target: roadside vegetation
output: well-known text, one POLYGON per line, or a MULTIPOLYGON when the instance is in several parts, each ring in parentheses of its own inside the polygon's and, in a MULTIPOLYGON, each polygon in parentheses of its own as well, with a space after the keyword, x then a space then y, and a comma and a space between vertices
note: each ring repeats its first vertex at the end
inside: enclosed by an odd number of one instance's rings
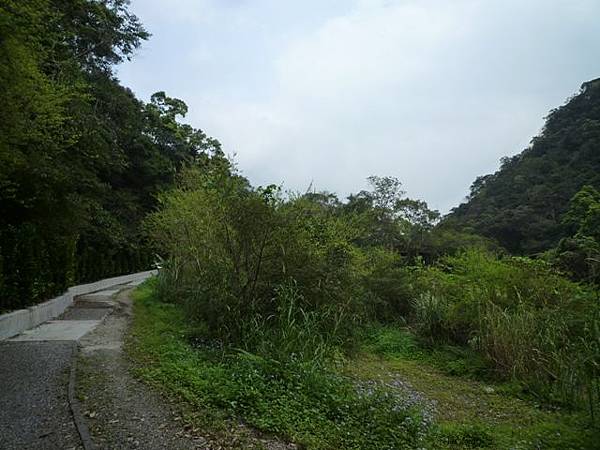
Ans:
POLYGON ((435 248, 438 214, 424 203, 406 198, 399 182, 392 178, 370 177, 371 190, 361 192, 342 202, 329 193, 289 194, 274 186, 255 188, 228 166, 213 165, 210 170, 185 169, 177 188, 160 196, 160 209, 146 220, 147 232, 164 255, 160 273, 138 304, 137 353, 152 358, 140 375, 217 418, 240 419, 255 428, 312 448, 501 448, 504 444, 520 448, 593 448, 599 413, 600 310, 596 286, 568 280, 549 262, 504 254, 488 240, 455 232, 454 242, 463 240, 462 250, 435 248), (477 417, 465 410, 483 411, 477 417))
POLYGON ((396 325, 372 325, 365 328, 359 339, 359 348, 349 356, 332 358, 325 367, 294 361, 283 363, 212 343, 198 341, 196 328, 188 319, 181 305, 165 303, 155 295, 158 280, 154 279, 139 288, 135 295, 135 317, 128 350, 136 364, 136 375, 145 381, 183 404, 189 426, 208 432, 219 442, 232 442, 230 449, 245 441, 247 430, 239 429, 239 420, 264 433, 314 449, 345 448, 367 449, 392 448, 466 449, 486 448, 545 449, 595 449, 598 430, 591 425, 585 412, 548 404, 527 392, 518 383, 499 381, 479 354, 463 347, 448 345, 431 347, 424 345, 410 329, 396 325))
POLYGON ((197 332, 179 305, 164 303, 155 296, 156 282, 141 287, 136 294, 135 322, 131 338, 130 353, 138 362, 138 375, 146 381, 192 406, 191 420, 198 426, 228 440, 235 431, 238 419, 259 430, 311 448, 416 448, 427 428, 427 421, 419 409, 405 404, 403 396, 393 395, 384 388, 360 390, 352 378, 343 375, 332 366, 326 367, 291 357, 285 360, 278 360, 233 348, 225 348, 217 343, 199 342, 197 332))
POLYGON ((392 385, 409 386, 422 394, 424 398, 435 402, 435 421, 423 447, 434 449, 467 449, 472 448, 511 449, 596 449, 598 430, 589 424, 589 419, 584 412, 545 403, 536 396, 523 390, 519 383, 514 381, 501 381, 489 373, 489 367, 478 353, 470 349, 452 345, 430 347, 423 345, 411 330, 394 326, 377 326, 368 331, 363 348, 347 367, 347 372, 361 379, 377 379, 392 385))
POLYGON ((0 311, 23 308, 48 299, 74 284, 149 269, 155 252, 144 237, 140 225, 146 214, 154 209, 158 192, 173 187, 175 174, 186 164, 202 165, 213 159, 223 159, 219 142, 206 136, 203 132, 179 121, 188 112, 185 103, 162 92, 155 93, 147 103, 140 100, 114 76, 115 65, 131 58, 149 34, 130 9, 127 0, 2 0, 0 8, 0 311))
POLYGON ((449 448, 592 449, 600 440, 600 80, 588 81, 566 104, 552 111, 540 136, 523 153, 503 160, 499 172, 475 179, 466 202, 443 218, 423 201, 407 198, 399 180, 392 177, 369 177, 370 188, 341 199, 329 192, 289 193, 278 186, 254 187, 239 173, 215 139, 180 121, 188 113, 186 104, 159 91, 144 103, 115 79, 114 66, 130 58, 149 35, 124 0, 6 0, 0 4, 0 312, 26 307, 64 290, 70 284, 149 268, 153 260, 160 266, 159 277, 137 290, 136 315, 129 348, 143 379, 186 403, 195 419, 217 433, 240 421, 252 428, 315 449, 449 448))
POLYGON ((543 400, 569 407, 587 408, 592 420, 599 414, 600 396, 599 373, 600 349, 600 301, 597 289, 574 283, 559 275, 544 262, 518 257, 499 259, 489 254, 471 250, 455 256, 443 258, 435 265, 415 271, 415 291, 413 297, 413 323, 419 336, 432 344, 450 344, 468 347, 477 351, 490 366, 496 377, 521 383, 523 389, 543 400))

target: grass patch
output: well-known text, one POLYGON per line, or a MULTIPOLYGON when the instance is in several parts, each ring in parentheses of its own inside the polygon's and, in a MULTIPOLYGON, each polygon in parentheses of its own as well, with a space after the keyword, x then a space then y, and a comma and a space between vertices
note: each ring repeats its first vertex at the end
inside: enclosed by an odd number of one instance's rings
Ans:
POLYGON ((402 406, 398 397, 383 387, 377 386, 362 389, 350 378, 324 368, 293 360, 282 363, 267 359, 245 352, 222 349, 217 346, 191 344, 190 338, 198 332, 190 327, 181 309, 177 306, 160 302, 154 298, 152 283, 145 283, 134 292, 135 317, 129 347, 130 353, 138 363, 137 373, 142 379, 183 400, 198 412, 202 425, 217 429, 229 420, 241 419, 247 424, 266 433, 272 433, 312 449, 397 449, 418 447, 427 432, 418 411, 402 406))
POLYGON ((439 449, 475 449, 479 448, 502 449, 599 449, 597 437, 600 431, 589 425, 589 419, 582 413, 572 413, 565 410, 550 409, 538 403, 530 396, 519 398, 515 394, 521 394, 517 387, 509 383, 493 382, 484 362, 474 353, 459 348, 445 346, 432 349, 420 346, 418 341, 407 329, 374 326, 365 334, 362 352, 347 365, 346 372, 357 379, 380 379, 387 383, 393 379, 402 379, 427 398, 436 401, 436 424, 428 435, 424 448, 439 449))
POLYGON ((484 359, 476 352, 464 347, 450 345, 424 346, 411 331, 406 328, 394 326, 384 326, 377 324, 367 328, 363 336, 362 348, 364 352, 391 359, 401 358, 406 360, 423 362, 434 367, 448 375, 461 376, 476 379, 491 379, 492 375, 490 368, 484 359))
POLYGON ((180 307, 154 299, 152 283, 146 283, 134 291, 135 315, 129 351, 138 363, 137 373, 143 380, 189 404, 196 425, 214 432, 231 433, 231 424, 240 421, 267 434, 273 434, 311 449, 400 449, 405 448, 448 449, 595 449, 598 431, 587 427, 585 416, 560 410, 547 410, 531 401, 515 398, 512 385, 478 381, 482 362, 471 352, 449 347, 431 349, 423 348, 410 332, 392 327, 374 327, 365 334, 362 351, 336 371, 332 368, 315 367, 300 361, 277 362, 245 352, 230 350, 197 341, 200 330, 192 328, 180 307), (399 406, 402 399, 385 388, 393 378, 403 380, 436 404, 435 424, 427 428, 417 410, 399 406))

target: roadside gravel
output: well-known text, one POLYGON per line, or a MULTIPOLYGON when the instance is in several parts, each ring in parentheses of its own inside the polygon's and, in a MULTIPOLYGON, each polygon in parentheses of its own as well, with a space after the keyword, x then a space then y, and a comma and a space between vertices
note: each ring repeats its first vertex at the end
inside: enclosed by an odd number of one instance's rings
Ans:
POLYGON ((130 363, 123 350, 123 342, 132 314, 131 301, 128 295, 130 291, 123 291, 117 296, 114 310, 99 327, 81 339, 78 364, 77 393, 93 441, 97 449, 178 449, 206 449, 211 448, 205 438, 184 428, 177 411, 157 393, 134 378, 130 373, 130 363))
POLYGON ((73 348, 73 342, 56 341, 52 342, 0 342, 0 448, 4 450, 15 449, 81 449, 80 439, 73 420, 68 400, 69 373, 73 348))

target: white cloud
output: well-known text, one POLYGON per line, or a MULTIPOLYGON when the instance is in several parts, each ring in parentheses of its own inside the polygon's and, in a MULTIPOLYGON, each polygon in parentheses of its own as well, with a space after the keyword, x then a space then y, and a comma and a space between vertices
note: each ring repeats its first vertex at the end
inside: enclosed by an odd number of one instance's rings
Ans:
MULTIPOLYGON (((538 130, 547 111, 561 103, 582 82, 600 74, 600 61, 595 57, 600 49, 600 33, 593 20, 600 12, 600 3, 589 0, 558 1, 476 0, 358 0, 350 8, 347 1, 290 3, 267 0, 255 2, 230 2, 226 9, 215 1, 203 0, 209 11, 202 19, 194 16, 200 9, 194 9, 183 52, 174 52, 170 66, 152 79, 191 104, 190 122, 221 139, 230 151, 236 151, 241 168, 256 183, 282 182, 294 189, 304 189, 313 179, 317 187, 345 194, 364 188, 364 179, 371 174, 394 175, 403 180, 410 194, 428 200, 433 206, 446 210, 461 200, 475 176, 495 170, 499 157, 520 151, 538 130)), ((153 76, 139 72, 126 73, 125 83, 143 85, 153 76)), ((164 14, 188 9, 193 0, 177 0, 164 14)), ((139 68, 151 65, 148 59, 139 68)), ((161 37, 169 32, 161 28, 161 37)))

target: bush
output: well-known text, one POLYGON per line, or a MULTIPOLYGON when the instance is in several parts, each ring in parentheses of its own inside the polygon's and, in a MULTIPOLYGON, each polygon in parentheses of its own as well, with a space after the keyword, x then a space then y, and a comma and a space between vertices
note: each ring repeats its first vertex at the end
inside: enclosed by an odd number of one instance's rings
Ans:
MULTIPOLYGON (((155 301, 152 281, 143 285, 135 291, 136 302, 130 352, 133 357, 141 361, 138 373, 145 380, 184 400, 194 408, 197 417, 205 417, 207 423, 200 425, 210 428, 211 422, 220 423, 224 416, 239 424, 240 417, 247 424, 259 430, 275 434, 299 444, 301 448, 324 449, 338 448, 349 449, 404 449, 417 448, 428 431, 428 423, 417 409, 407 406, 404 398, 381 385, 357 385, 355 381, 333 371, 298 360, 275 361, 245 351, 227 352, 209 345, 190 345, 187 339, 193 334, 183 308, 179 305, 155 301)), ((282 302, 292 309, 301 302, 292 286, 288 286, 279 294, 285 297, 282 302)), ((288 323, 281 326, 282 330, 292 330, 296 326, 288 323)), ((288 316, 289 310, 281 315, 283 321, 288 316)), ((303 333, 301 325, 295 333, 303 333)))
POLYGON ((586 281, 600 286, 600 242, 592 237, 583 235, 577 235, 561 239, 557 247, 549 251, 544 254, 545 259, 575 280, 586 281))
POLYGON ((365 256, 365 270, 362 276, 362 283, 367 291, 368 298, 367 303, 370 313, 378 320, 385 323, 393 323, 408 315, 411 309, 411 294, 410 285, 413 275, 411 270, 406 265, 401 256, 394 252, 378 247, 363 249, 365 256))
POLYGON ((600 305, 597 292, 563 278, 545 263, 522 258, 500 258, 488 253, 472 250, 453 257, 444 258, 436 266, 420 269, 413 287, 414 291, 412 322, 420 336, 434 343, 468 344, 483 354, 502 378, 519 380, 531 390, 547 399, 570 405, 588 408, 592 417, 598 413, 600 372, 600 305))
POLYGON ((147 224, 150 235, 168 258, 161 271, 159 288, 165 299, 182 303, 192 319, 205 324, 210 337, 220 339, 226 344, 252 351, 274 352, 281 355, 283 349, 310 358, 323 352, 324 345, 348 346, 352 343, 356 323, 366 317, 365 290, 361 285, 365 259, 361 251, 351 243, 355 231, 349 222, 325 211, 316 204, 302 197, 295 197, 285 200, 276 186, 254 189, 243 179, 215 169, 206 172, 190 169, 184 173, 179 188, 163 195, 159 211, 149 217, 147 224), (278 345, 266 344, 272 338, 278 345))

